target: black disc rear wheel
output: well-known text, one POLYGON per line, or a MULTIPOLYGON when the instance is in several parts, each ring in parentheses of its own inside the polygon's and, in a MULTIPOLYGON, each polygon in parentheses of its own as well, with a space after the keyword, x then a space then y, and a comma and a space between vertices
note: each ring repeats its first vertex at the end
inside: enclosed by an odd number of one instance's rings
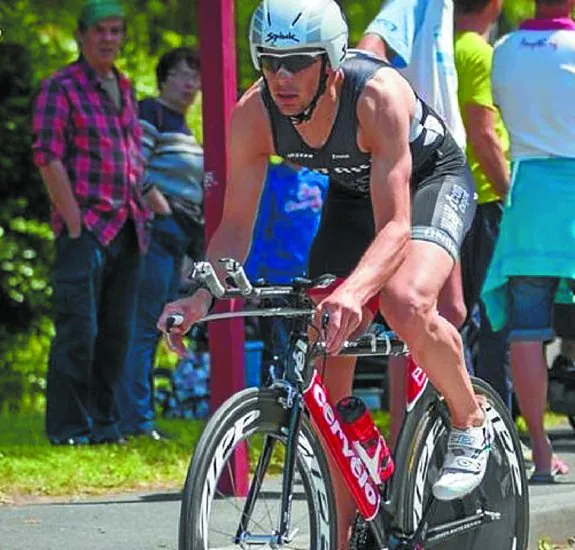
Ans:
MULTIPOLYGON (((493 424, 495 436, 486 474, 480 487, 464 498, 450 502, 437 502, 437 506, 430 516, 430 530, 423 544, 423 548, 438 548, 442 550, 526 550, 528 542, 529 520, 528 487, 524 462, 519 440, 512 418, 498 395, 484 382, 474 379, 473 384, 475 392, 486 397, 488 404, 487 411, 493 424), (493 515, 493 521, 487 522, 472 530, 450 537, 433 539, 434 530, 445 524, 475 515, 479 509, 493 515)), ((407 478, 403 532, 411 536, 417 531, 426 510, 432 501, 431 488, 438 476, 446 450, 448 429, 437 407, 444 406, 439 401, 427 409, 416 430, 410 462, 411 466, 407 478)))

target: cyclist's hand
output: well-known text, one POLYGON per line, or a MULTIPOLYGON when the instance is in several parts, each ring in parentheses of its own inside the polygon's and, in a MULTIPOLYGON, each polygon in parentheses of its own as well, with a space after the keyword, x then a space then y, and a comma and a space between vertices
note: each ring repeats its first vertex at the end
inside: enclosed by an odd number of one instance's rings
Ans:
POLYGON ((211 302, 211 295, 207 290, 200 289, 192 296, 169 303, 165 307, 157 323, 157 329, 169 337, 166 339, 170 348, 181 356, 185 355, 187 350, 183 342, 183 336, 190 330, 191 326, 207 315, 211 302), (179 315, 183 318, 183 322, 168 329, 167 324, 167 318, 171 315, 179 315))
POLYGON ((319 327, 325 314, 327 314, 328 320, 325 337, 326 345, 326 351, 331 354, 339 352, 345 342, 360 325, 362 321, 363 313, 361 304, 349 293, 345 289, 343 285, 338 288, 330 295, 319 303, 316 309, 316 315, 315 322, 319 327))

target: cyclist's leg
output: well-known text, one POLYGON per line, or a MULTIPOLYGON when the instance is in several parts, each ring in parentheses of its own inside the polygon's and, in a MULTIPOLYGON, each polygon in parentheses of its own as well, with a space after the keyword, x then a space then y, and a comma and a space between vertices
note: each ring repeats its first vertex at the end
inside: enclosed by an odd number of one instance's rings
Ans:
POLYGON ((456 328, 437 312, 437 300, 441 289, 453 269, 453 259, 444 249, 434 243, 412 240, 409 245, 408 255, 405 261, 382 291, 380 305, 382 313, 389 324, 408 345, 415 361, 425 370, 434 386, 444 395, 451 413, 454 427, 466 428, 483 420, 483 415, 479 409, 465 368, 461 338, 456 328))
POLYGON ((461 336, 455 327, 439 314, 436 307, 438 295, 453 265, 453 260, 446 251, 434 243, 411 240, 405 261, 382 291, 380 305, 384 316, 390 325, 407 344, 416 363, 424 369, 435 388, 443 395, 450 412, 452 427, 443 468, 434 486, 434 495, 441 500, 450 500, 463 497, 479 485, 485 474, 493 432, 490 424, 475 395, 465 365, 461 336))
POLYGON ((426 371, 437 390, 444 395, 446 403, 450 410, 453 429, 449 441, 449 448, 444 465, 434 489, 436 497, 443 499, 459 498, 474 489, 481 481, 485 473, 492 434, 491 426, 475 396, 465 366, 462 341, 458 330, 437 311, 439 295, 458 259, 464 235, 471 224, 475 211, 472 180, 459 151, 447 141, 444 156, 437 161, 428 178, 415 183, 412 204, 412 237, 405 260, 382 291, 380 304, 383 315, 389 324, 408 345, 415 361, 426 371))
POLYGON ((439 313, 458 329, 463 325, 467 315, 467 309, 465 303, 462 282, 461 265, 460 261, 456 262, 452 271, 448 277, 446 282, 440 292, 438 299, 438 309, 439 313))
MULTIPOLYGON (((405 377, 406 361, 405 357, 391 356, 388 361, 389 400, 390 416, 390 446, 394 449, 400 432, 405 412, 405 377)), ((461 270, 459 261, 455 266, 446 283, 440 293, 438 301, 438 310, 440 315, 444 317, 458 328, 465 320, 466 312, 461 281, 461 270)))
MULTIPOLYGON (((458 260, 439 294, 437 307, 440 314, 458 328, 464 323, 467 313, 466 300, 463 286, 462 263, 458 260)), ((400 431, 405 411, 405 377, 406 361, 404 357, 389 357, 388 366, 390 417, 391 444, 394 448, 400 431)), ((416 219, 415 223, 421 223, 425 226, 425 220, 416 219)), ((367 35, 365 39, 376 35, 367 35)), ((468 258, 473 254, 467 254, 468 258)), ((464 253, 462 249, 462 258, 464 253)))
POLYGON ((442 148, 444 154, 434 160, 428 175, 422 180, 413 182, 414 190, 412 197, 412 237, 405 260, 382 291, 380 303, 382 314, 389 324, 408 345, 415 361, 426 371, 437 390, 444 395, 451 413, 453 427, 466 428, 483 420, 483 414, 477 403, 465 366, 462 341, 457 328, 438 312, 439 297, 449 280, 445 296, 461 296, 460 269, 454 270, 459 261, 459 254, 466 234, 473 222, 476 210, 474 198, 474 182, 460 150, 452 139, 446 138, 442 148))

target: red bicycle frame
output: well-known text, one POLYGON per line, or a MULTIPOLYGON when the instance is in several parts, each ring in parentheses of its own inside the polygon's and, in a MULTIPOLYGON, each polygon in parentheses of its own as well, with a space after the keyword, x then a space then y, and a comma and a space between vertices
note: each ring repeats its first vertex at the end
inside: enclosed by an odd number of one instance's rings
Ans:
MULTIPOLYGON (((381 494, 380 490, 371 477, 365 465, 355 452, 341 425, 339 417, 318 371, 314 369, 310 385, 303 391, 303 399, 313 421, 324 440, 339 468, 362 516, 368 521, 373 519, 379 511, 381 502, 381 494)), ((428 377, 421 368, 417 366, 410 356, 407 356, 407 370, 406 400, 407 412, 411 411, 425 390, 428 383, 428 377)))

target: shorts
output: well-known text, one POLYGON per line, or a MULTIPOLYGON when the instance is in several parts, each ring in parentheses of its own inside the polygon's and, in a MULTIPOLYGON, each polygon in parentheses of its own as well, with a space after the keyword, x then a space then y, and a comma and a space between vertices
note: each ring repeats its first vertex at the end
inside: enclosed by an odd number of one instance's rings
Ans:
MULTIPOLYGON (((442 247, 457 261, 463 240, 472 222, 475 212, 474 183, 463 154, 449 134, 443 143, 413 175, 411 184, 412 216, 412 239, 433 242, 442 247)), ((311 278, 326 273, 331 273, 339 277, 346 277, 351 273, 375 237, 375 228, 371 197, 355 194, 333 183, 329 188, 323 210, 319 229, 310 251, 308 271, 311 278)))
POLYGON ((554 299, 559 282, 559 278, 546 276, 511 276, 508 285, 509 299, 508 324, 510 341, 546 341, 554 338, 553 321, 553 311, 554 299))

